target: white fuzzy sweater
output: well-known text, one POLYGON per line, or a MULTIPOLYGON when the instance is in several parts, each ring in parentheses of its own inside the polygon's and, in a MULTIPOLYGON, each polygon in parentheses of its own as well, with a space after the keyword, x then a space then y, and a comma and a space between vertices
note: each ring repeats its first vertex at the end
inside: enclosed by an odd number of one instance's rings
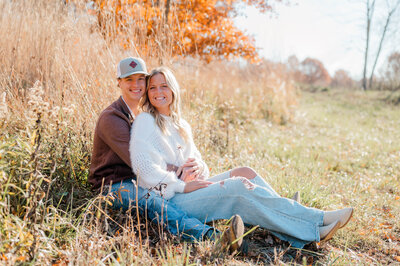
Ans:
POLYGON ((162 183, 167 185, 161 192, 156 189, 152 190, 161 195, 166 199, 170 199, 177 193, 184 193, 185 182, 179 179, 174 172, 167 171, 167 164, 171 164, 176 166, 180 166, 184 164, 188 158, 196 158, 203 166, 204 171, 203 174, 208 179, 209 171, 207 166, 202 160, 199 152, 193 141, 191 129, 188 123, 182 119, 182 124, 189 137, 187 144, 182 138, 169 117, 164 116, 167 122, 166 127, 168 134, 164 134, 156 124, 153 116, 148 113, 142 113, 135 118, 131 132, 130 147, 129 146, 132 168, 138 179, 138 185, 145 188, 159 187, 162 183))

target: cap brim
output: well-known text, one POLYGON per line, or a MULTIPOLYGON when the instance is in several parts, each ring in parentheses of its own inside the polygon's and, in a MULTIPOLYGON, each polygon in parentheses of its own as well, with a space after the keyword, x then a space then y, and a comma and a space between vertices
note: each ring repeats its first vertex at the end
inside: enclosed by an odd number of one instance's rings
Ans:
POLYGON ((120 76, 117 78, 125 78, 132 75, 137 74, 143 74, 147 76, 149 75, 147 72, 143 71, 133 71, 135 72, 130 72, 120 76))

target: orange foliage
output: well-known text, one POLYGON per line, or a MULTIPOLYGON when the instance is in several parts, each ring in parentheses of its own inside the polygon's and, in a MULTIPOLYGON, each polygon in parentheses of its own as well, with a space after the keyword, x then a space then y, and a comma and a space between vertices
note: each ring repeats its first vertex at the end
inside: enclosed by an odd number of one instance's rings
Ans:
POLYGON ((325 86, 330 84, 331 80, 331 78, 328 72, 324 66, 322 62, 314 58, 309 58, 310 57, 307 58, 301 62, 300 68, 304 78, 303 82, 310 84, 315 85, 325 86))
POLYGON ((286 64, 288 71, 293 79, 298 82, 311 85, 326 86, 330 84, 331 78, 328 72, 322 62, 317 59, 309 57, 305 59, 300 63, 298 59, 295 55, 291 55, 287 60, 286 64))
POLYGON ((353 88, 355 85, 355 81, 352 79, 347 71, 342 69, 340 69, 336 71, 333 78, 332 77, 331 85, 334 87, 349 88, 353 88))
MULTIPOLYGON (((134 47, 140 49, 141 54, 148 53, 155 48, 169 51, 173 55, 197 55, 208 61, 221 58, 241 57, 251 61, 258 60, 257 50, 252 39, 234 25, 233 18, 237 13, 236 9, 239 4, 255 6, 262 12, 273 10, 269 0, 230 0, 226 1, 214 0, 182 0, 178 1, 164 0, 95 0, 99 27, 105 36, 113 39, 122 37, 121 45, 126 49, 134 47), (131 34, 132 30, 141 36, 141 40, 131 34)), ((283 0, 273 0, 279 2, 283 0)))

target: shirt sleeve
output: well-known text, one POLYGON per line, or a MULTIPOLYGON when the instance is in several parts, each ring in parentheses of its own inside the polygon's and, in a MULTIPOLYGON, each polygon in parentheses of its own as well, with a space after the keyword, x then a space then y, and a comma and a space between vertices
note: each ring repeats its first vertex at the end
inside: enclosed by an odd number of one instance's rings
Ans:
POLYGON ((127 165, 131 167, 131 164, 129 152, 130 128, 129 122, 124 119, 118 115, 112 112, 107 112, 102 115, 99 119, 98 126, 99 137, 124 161, 127 165))
POLYGON ((160 130, 157 130, 154 119, 151 115, 143 113, 136 118, 132 128, 130 146, 130 150, 132 169, 137 176, 139 185, 147 189, 154 188, 153 191, 161 195, 166 199, 170 199, 177 193, 183 193, 186 184, 176 176, 175 172, 167 171, 167 164, 161 153, 154 144, 155 140, 162 137, 160 130))

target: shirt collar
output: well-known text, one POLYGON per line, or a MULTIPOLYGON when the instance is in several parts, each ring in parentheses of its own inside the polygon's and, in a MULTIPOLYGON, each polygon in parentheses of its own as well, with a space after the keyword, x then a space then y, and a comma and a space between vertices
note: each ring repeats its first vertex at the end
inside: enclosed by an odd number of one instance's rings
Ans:
POLYGON ((134 120, 135 116, 134 113, 132 111, 129 106, 124 99, 122 95, 121 94, 121 98, 127 107, 130 113, 130 114, 134 120))

